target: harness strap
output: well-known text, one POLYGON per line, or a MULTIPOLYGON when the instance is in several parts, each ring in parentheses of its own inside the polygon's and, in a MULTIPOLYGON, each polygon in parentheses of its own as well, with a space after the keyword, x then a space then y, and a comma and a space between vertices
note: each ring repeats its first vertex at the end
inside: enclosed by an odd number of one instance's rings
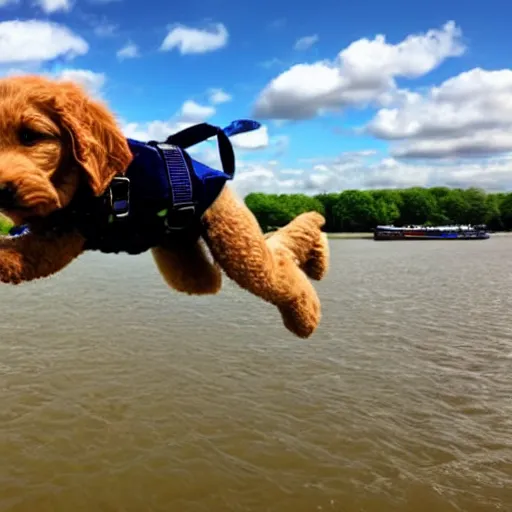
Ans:
POLYGON ((193 195, 192 182, 189 168, 185 160, 182 152, 180 148, 167 144, 159 144, 159 148, 162 152, 166 166, 168 175, 171 185, 173 205, 178 206, 190 205, 193 201, 193 195))
POLYGON ((166 218, 166 226, 171 230, 182 229, 190 225, 196 218, 196 211, 194 197, 193 183, 189 161, 185 157, 184 152, 187 148, 205 141, 213 136, 217 136, 219 151, 223 169, 226 174, 232 177, 235 171, 235 158, 231 142, 222 129, 207 123, 201 123, 185 129, 170 136, 163 142, 151 141, 147 144, 154 146, 160 151, 165 163, 172 194, 172 207, 166 218))
POLYGON ((166 219, 166 227, 171 230, 182 229, 188 226, 195 218, 196 211, 194 197, 191 170, 184 156, 182 149, 176 145, 165 143, 157 143, 156 145, 163 157, 166 166, 167 174, 171 188, 172 200, 172 208, 168 213, 166 219))

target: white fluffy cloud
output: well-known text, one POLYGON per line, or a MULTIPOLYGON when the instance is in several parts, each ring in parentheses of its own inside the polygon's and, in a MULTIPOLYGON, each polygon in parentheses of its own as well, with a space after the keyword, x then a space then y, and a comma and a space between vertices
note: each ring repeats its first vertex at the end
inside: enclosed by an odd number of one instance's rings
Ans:
POLYGON ((299 51, 308 49, 312 46, 317 42, 319 38, 317 34, 313 34, 315 35, 305 36, 297 40, 294 46, 294 49, 299 51))
POLYGON ((155 120, 145 123, 124 123, 123 130, 126 136, 139 140, 145 141, 152 140, 164 140, 170 135, 196 124, 206 121, 216 113, 216 108, 211 105, 203 105, 193 100, 186 100, 182 105, 177 113, 168 120, 155 120))
POLYGON ((197 123, 202 122, 214 115, 216 111, 215 107, 202 105, 192 100, 186 100, 182 106, 181 111, 180 117, 182 122, 197 123))
POLYGON ((0 63, 23 63, 48 61, 60 57, 69 60, 87 53, 89 47, 86 41, 66 27, 52 22, 33 20, 23 21, 13 20, 0 22, 0 63))
POLYGON ((200 29, 179 25, 172 28, 162 42, 160 49, 164 51, 169 51, 177 48, 182 55, 189 54, 198 54, 210 52, 218 50, 226 46, 229 36, 227 29, 223 24, 219 23, 208 29, 200 29))
POLYGON ((186 100, 183 104, 177 114, 168 120, 156 120, 145 123, 124 123, 123 130, 126 136, 132 138, 143 141, 154 140, 163 141, 170 135, 194 125, 205 121, 217 112, 214 107, 202 105, 192 100, 186 100))
POLYGON ((302 192, 300 185, 300 180, 294 179, 293 174, 289 178, 285 173, 277 171, 277 163, 272 161, 260 163, 249 163, 243 162, 237 162, 237 170, 233 182, 230 184, 239 196, 243 198, 248 194, 252 192, 275 193, 293 193, 302 192))
POLYGON ((137 45, 131 42, 129 42, 124 46, 118 50, 116 54, 118 59, 122 61, 123 60, 127 59, 136 58, 140 56, 139 49, 137 45))
POLYGON ((230 139, 232 143, 235 148, 251 150, 260 149, 266 148, 269 144, 269 139, 268 130, 267 126, 263 125, 258 129, 251 132, 242 133, 231 137, 230 139))
POLYGON ((67 12, 71 10, 72 6, 72 0, 36 0, 35 2, 45 13, 50 14, 60 11, 67 12))
POLYGON ((402 157, 431 158, 469 156, 479 156, 512 151, 512 70, 507 69, 491 71, 475 68, 447 80, 437 87, 433 87, 424 95, 409 93, 403 95, 403 101, 393 108, 382 108, 366 128, 368 132, 379 138, 400 141, 392 147, 392 155, 402 157))
POLYGON ((104 73, 97 73, 90 70, 80 69, 65 69, 56 74, 59 79, 72 81, 82 86, 92 95, 97 97, 101 96, 101 90, 106 81, 106 77, 104 73))
POLYGON ((216 88, 214 88, 209 90, 209 101, 213 104, 220 104, 228 102, 232 100, 232 96, 224 91, 224 90, 216 88))
POLYGON ((131 138, 145 142, 151 140, 164 141, 168 136, 177 131, 175 126, 172 123, 164 121, 152 121, 148 123, 136 123, 132 122, 123 124, 122 129, 125 136, 131 138))
POLYGON ((251 192, 284 193, 298 193, 315 194, 327 192, 337 192, 347 189, 400 188, 415 186, 429 187, 434 186, 467 187, 474 186, 491 191, 511 190, 512 186, 512 157, 470 162, 459 160, 443 164, 413 164, 388 157, 367 161, 362 154, 359 158, 349 154, 344 154, 334 159, 326 159, 317 163, 295 168, 282 167, 275 161, 252 163, 237 160, 237 172, 233 184, 239 194, 244 196, 251 192))
POLYGON ((363 39, 354 42, 340 52, 333 61, 321 61, 310 64, 297 64, 275 78, 264 88, 257 99, 255 106, 255 115, 262 118, 285 119, 305 119, 312 118, 326 111, 339 109, 351 105, 365 105, 378 100, 380 96, 396 89, 395 78, 399 77, 414 78, 419 77, 431 71, 448 58, 461 55, 465 50, 461 37, 461 32, 454 22, 448 22, 440 29, 433 29, 423 34, 410 35, 397 44, 388 43, 383 35, 377 35, 373 40, 363 39))

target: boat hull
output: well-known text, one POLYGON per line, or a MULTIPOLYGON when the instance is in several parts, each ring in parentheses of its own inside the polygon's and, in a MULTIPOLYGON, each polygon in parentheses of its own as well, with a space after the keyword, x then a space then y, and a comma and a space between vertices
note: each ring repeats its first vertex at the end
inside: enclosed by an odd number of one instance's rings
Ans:
POLYGON ((379 241, 391 241, 430 240, 441 240, 445 241, 452 240, 485 240, 490 238, 489 234, 478 235, 470 236, 429 236, 425 235, 403 236, 374 235, 374 240, 379 241))
POLYGON ((418 228, 410 229, 406 228, 386 227, 378 227, 374 232, 374 240, 379 241, 395 241, 426 240, 451 241, 458 240, 485 240, 490 238, 489 234, 486 230, 466 229, 449 229, 443 228, 439 229, 433 228, 424 229, 418 228))

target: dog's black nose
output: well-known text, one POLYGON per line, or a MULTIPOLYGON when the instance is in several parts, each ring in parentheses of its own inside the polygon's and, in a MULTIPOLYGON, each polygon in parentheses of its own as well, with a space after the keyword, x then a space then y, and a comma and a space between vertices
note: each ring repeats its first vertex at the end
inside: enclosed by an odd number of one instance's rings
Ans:
POLYGON ((8 184, 4 185, 2 184, 0 187, 0 208, 11 208, 15 206, 16 198, 16 193, 15 188, 8 184))

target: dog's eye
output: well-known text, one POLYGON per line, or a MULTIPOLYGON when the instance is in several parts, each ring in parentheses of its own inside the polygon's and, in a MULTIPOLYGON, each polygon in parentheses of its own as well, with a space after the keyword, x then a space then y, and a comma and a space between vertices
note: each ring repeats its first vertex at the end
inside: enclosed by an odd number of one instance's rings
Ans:
POLYGON ((24 127, 20 129, 19 134, 19 139, 21 143, 25 146, 32 146, 48 137, 46 135, 38 132, 29 128, 24 127))

